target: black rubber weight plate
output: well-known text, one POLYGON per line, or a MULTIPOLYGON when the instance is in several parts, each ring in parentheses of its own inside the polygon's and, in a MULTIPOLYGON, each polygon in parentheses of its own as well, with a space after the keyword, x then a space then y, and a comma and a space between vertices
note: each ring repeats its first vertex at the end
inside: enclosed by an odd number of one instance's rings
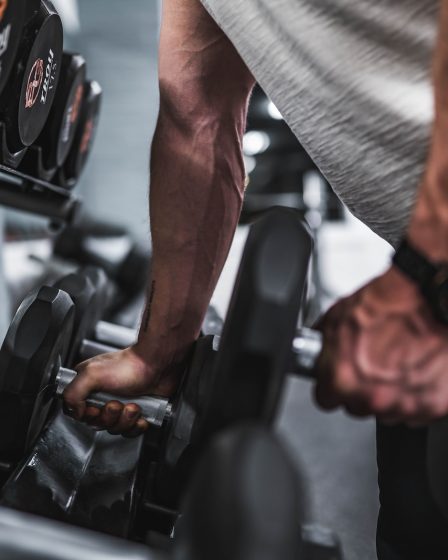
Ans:
POLYGON ((79 178, 83 170, 89 156, 96 133, 99 117, 101 105, 102 91, 101 86, 95 81, 86 82, 84 90, 84 98, 81 111, 81 114, 72 147, 65 163, 64 167, 67 178, 79 178))
POLYGON ((14 63, 24 24, 25 24, 27 0, 0 0, 0 93, 2 92, 7 81, 14 63))
POLYGON ((58 369, 67 354, 73 326, 74 306, 70 296, 54 288, 45 287, 32 294, 22 303, 12 322, 0 352, 0 459, 4 461, 15 461, 20 459, 31 447, 46 421, 54 396, 53 386, 58 369))
POLYGON ((66 55, 72 58, 73 75, 71 81, 71 86, 67 96, 60 123, 59 137, 56 162, 58 166, 62 165, 66 158, 73 142, 77 126, 79 121, 84 91, 84 83, 86 75, 86 67, 84 59, 78 55, 66 55))
POLYGON ((246 245, 222 334, 217 360, 211 377, 212 391, 208 400, 204 430, 210 434, 239 422, 255 420, 269 424, 276 413, 291 353, 292 343, 298 321, 307 280, 312 248, 312 239, 298 212, 289 208, 271 210, 252 227, 246 245))
POLYGON ((21 91, 19 109, 19 135, 23 145, 28 146, 35 142, 42 130, 48 118, 56 93, 60 72, 63 43, 63 32, 61 19, 57 13, 47 15, 36 37, 28 59, 21 91))

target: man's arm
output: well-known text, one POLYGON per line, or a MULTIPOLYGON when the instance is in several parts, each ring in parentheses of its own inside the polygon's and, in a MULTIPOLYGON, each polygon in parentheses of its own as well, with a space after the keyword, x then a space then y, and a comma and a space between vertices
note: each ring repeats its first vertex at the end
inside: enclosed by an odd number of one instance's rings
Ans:
MULTIPOLYGON (((320 326, 324 333, 325 347, 319 366, 319 381, 316 392, 317 400, 323 407, 331 409, 341 405, 355 415, 375 414, 379 419, 389 423, 403 422, 412 425, 421 425, 448 414, 448 329, 436 320, 416 285, 393 265, 386 273, 352 296, 336 304, 324 318, 320 326)), ((430 152, 408 235, 411 242, 433 262, 448 262, 448 0, 441 0, 440 5, 439 33, 433 60, 433 77, 435 93, 435 115, 430 152)))
POLYGON ((75 417, 87 420, 101 427, 113 428, 116 433, 130 432, 134 434, 145 427, 144 421, 136 422, 140 411, 133 405, 124 408, 117 402, 110 403, 99 415, 98 410, 85 407, 85 399, 90 392, 101 390, 123 395, 136 396, 150 392, 168 394, 175 388, 180 369, 192 344, 198 336, 205 313, 228 253, 240 213, 244 191, 245 173, 242 155, 242 141, 246 120, 248 102, 254 80, 233 46, 197 0, 164 0, 159 62, 160 106, 158 122, 152 145, 150 203, 153 257, 147 304, 136 347, 85 362, 78 367, 79 376, 65 392, 66 406, 75 417))
POLYGON ((149 299, 136 349, 146 362, 159 364, 159 371, 179 362, 198 335, 205 312, 227 256, 240 213, 244 189, 245 173, 241 148, 246 119, 248 98, 253 85, 253 79, 230 42, 196 0, 170 0, 165 2, 164 21, 160 49, 160 112, 152 154, 151 185, 151 221, 153 248, 153 263, 149 299))
POLYGON ((433 79, 435 91, 435 116, 430 153, 426 172, 415 209, 409 233, 412 243, 431 259, 436 262, 448 262, 448 0, 441 0, 440 5, 440 16, 438 36, 433 65, 433 79))

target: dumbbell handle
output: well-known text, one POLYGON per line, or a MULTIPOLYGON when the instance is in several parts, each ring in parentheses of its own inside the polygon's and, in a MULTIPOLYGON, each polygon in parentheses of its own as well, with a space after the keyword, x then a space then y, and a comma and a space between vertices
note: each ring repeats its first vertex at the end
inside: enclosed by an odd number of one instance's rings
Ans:
MULTIPOLYGON (((138 336, 138 330, 104 321, 99 321, 95 328, 94 339, 99 342, 106 345, 118 348, 126 348, 135 344, 138 336)), ((222 326, 222 322, 215 309, 211 306, 207 311, 206 317, 204 319, 202 327, 203 334, 208 335, 214 335, 220 333, 222 326)))
POLYGON ((95 340, 102 343, 119 348, 126 348, 135 344, 138 335, 137 330, 103 321, 99 321, 95 328, 95 340))
MULTIPOLYGON (((94 407, 101 408, 111 401, 117 400, 123 404, 137 404, 141 409, 143 418, 150 424, 158 427, 162 426, 165 420, 171 417, 172 407, 168 399, 160 397, 149 396, 134 398, 127 398, 115 396, 107 393, 99 392, 101 393, 92 393, 87 400, 87 404, 94 407)), ((57 395, 61 398, 66 387, 73 381, 77 374, 75 371, 64 368, 60 368, 56 379, 57 389, 57 395)))
MULTIPOLYGON (((293 356, 292 371, 289 372, 302 377, 313 379, 313 373, 315 365, 322 349, 322 333, 308 328, 303 328, 298 331, 296 338, 293 341, 292 350, 293 356)), ((117 351, 116 347, 89 340, 84 340, 80 349, 80 356, 82 360, 89 359, 100 354, 117 351)), ((216 351, 219 347, 219 341, 220 337, 216 336, 214 346, 216 351)))
POLYGON ((319 356, 321 354, 323 343, 322 334, 318 331, 306 328, 303 328, 298 331, 297 336, 294 340, 292 349, 294 358, 294 371, 291 373, 295 373, 300 376, 314 379, 313 371, 319 356))
MULTIPOLYGON (((135 398, 125 398, 102 392, 91 394, 87 400, 89 405, 101 408, 111 401, 118 400, 125 405, 133 403, 139 405, 142 411, 142 415, 149 424, 160 427, 172 414, 172 407, 168 399, 150 396, 135 398)), ((322 336, 319 332, 304 328, 298 332, 298 336, 293 340, 293 349, 294 361, 292 373, 304 377, 312 379, 314 367, 322 349, 322 336)), ((75 371, 60 367, 56 382, 58 396, 62 396, 65 389, 74 379, 77 375, 75 371)), ((86 341, 85 344, 91 345, 93 350, 92 355, 104 349, 106 352, 114 348, 100 345, 94 342, 86 341)), ((219 337, 215 337, 215 349, 217 349, 219 337)))

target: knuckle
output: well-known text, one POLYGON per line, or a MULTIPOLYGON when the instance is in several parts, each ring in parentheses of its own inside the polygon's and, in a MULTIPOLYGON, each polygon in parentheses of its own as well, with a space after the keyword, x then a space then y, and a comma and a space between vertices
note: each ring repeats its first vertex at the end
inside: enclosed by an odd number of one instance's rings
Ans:
POLYGON ((147 430, 149 426, 148 422, 142 418, 140 418, 136 423, 137 430, 138 429, 142 431, 142 432, 147 430))
POLYGON ((109 401, 105 406, 105 412, 112 415, 118 415, 122 412, 123 408, 123 404, 118 401, 109 401))
POLYGON ((347 371, 342 367, 337 367, 334 371, 332 383, 333 389, 335 393, 341 396, 348 396, 355 393, 355 385, 353 381, 347 371))

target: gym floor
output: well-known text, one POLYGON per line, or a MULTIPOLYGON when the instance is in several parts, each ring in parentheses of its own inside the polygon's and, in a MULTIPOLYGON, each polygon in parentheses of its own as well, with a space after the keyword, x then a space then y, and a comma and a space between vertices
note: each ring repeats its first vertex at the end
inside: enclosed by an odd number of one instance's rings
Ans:
MULTIPOLYGON (((88 204, 95 209, 96 217, 120 222, 133 229, 138 236, 146 237, 148 229, 146 218, 146 186, 148 179, 148 148, 155 121, 157 107, 156 66, 156 48, 159 13, 156 1, 133 0, 132 9, 124 13, 122 0, 80 0, 78 4, 82 32, 70 38, 71 48, 81 43, 92 73, 103 84, 105 92, 104 113, 94 154, 82 182, 82 193, 88 204), (127 201, 132 193, 132 205, 123 216, 122 201, 125 192, 127 201)), ((376 480, 375 445, 375 427, 372 421, 356 421, 340 413, 328 415, 317 410, 313 403, 309 383, 292 379, 287 389, 277 428, 287 442, 293 456, 301 466, 309 482, 311 502, 311 520, 334 530, 341 538, 347 560, 372 560, 376 559, 374 539, 378 506, 376 480)), ((345 226, 326 226, 321 236, 323 278, 335 297, 348 293, 384 268, 390 249, 351 218, 345 226)), ((221 311, 225 311, 246 231, 242 228, 238 233, 226 268, 213 301, 221 311)))

